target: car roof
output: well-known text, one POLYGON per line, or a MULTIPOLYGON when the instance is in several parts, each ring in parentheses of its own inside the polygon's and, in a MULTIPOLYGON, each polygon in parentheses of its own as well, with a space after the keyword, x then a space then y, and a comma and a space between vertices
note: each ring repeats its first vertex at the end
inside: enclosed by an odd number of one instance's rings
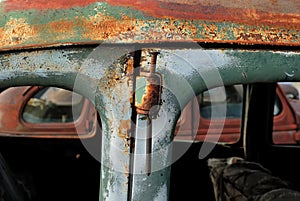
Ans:
POLYGON ((296 46, 300 44, 300 17, 299 13, 300 5, 299 0, 272 0, 238 1, 222 0, 217 1, 211 0, 201 1, 171 0, 157 0, 145 1, 139 0, 134 2, 126 1, 103 1, 89 0, 85 1, 77 0, 55 0, 51 1, 37 0, 18 1, 14 0, 1 0, 0 5, 0 50, 4 50, 87 44, 114 43, 144 43, 177 42, 187 41, 200 42, 253 45, 269 45, 296 46))

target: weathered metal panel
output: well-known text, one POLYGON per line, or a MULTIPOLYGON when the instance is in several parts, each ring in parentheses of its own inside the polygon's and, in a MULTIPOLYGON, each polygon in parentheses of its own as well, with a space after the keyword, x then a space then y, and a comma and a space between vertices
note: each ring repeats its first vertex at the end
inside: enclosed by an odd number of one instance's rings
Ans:
MULTIPOLYGON (((300 53, 296 51, 285 52, 281 51, 266 51, 226 50, 213 49, 205 50, 196 47, 191 48, 189 45, 171 49, 162 46, 157 64, 157 72, 161 74, 163 87, 161 108, 157 120, 153 120, 153 127, 152 172, 149 177, 142 171, 130 170, 131 124, 131 91, 130 79, 126 71, 129 53, 136 49, 132 45, 123 46, 113 45, 109 46, 66 48, 4 53, 0 54, 0 87, 6 87, 20 85, 53 85, 72 89, 88 97, 96 105, 102 120, 102 129, 101 178, 100 200, 125 200, 131 196, 131 200, 168 200, 170 168, 172 163, 171 154, 174 129, 181 110, 193 96, 198 94, 207 88, 218 86, 240 83, 290 81, 300 81, 300 72, 299 67, 300 53), (129 181, 130 175, 133 174, 133 180, 129 181), (130 182, 132 187, 130 192, 130 182)), ((204 158, 212 148, 204 143, 199 156, 204 158)), ((176 153, 178 158, 183 153, 176 153)), ((143 149, 141 145, 136 149, 143 149)), ((91 147, 87 147, 90 152, 91 147)))
POLYGON ((20 1, 12 0, 0 0, 0 50, 4 50, 20 48, 45 47, 61 45, 96 43, 141 43, 187 41, 222 43, 233 43, 250 45, 257 44, 292 46, 300 46, 300 2, 296 0, 233 1, 227 0, 212 1, 160 0, 143 1, 111 0, 99 2, 92 0, 85 1, 75 0, 59 0, 55 1, 37 0, 20 1))
MULTIPOLYGON (((132 92, 131 80, 126 71, 129 53, 136 49, 133 45, 121 46, 115 45, 122 43, 132 44, 137 43, 149 44, 165 42, 201 42, 251 45, 256 44, 284 46, 300 46, 300 2, 296 0, 231 1, 227 0, 212 1, 162 0, 138 1, 118 0, 97 1, 63 0, 58 1, 36 0, 19 1, 13 0, 0 0, 0 52, 0 87, 6 87, 20 85, 46 85, 59 86, 74 90, 88 97, 96 105, 102 120, 102 139, 100 200, 168 200, 169 182, 173 133, 180 111, 191 98, 207 88, 239 83, 286 81, 300 80, 299 63, 300 59, 299 52, 291 52, 224 50, 204 50, 197 46, 192 47, 183 45, 179 48, 168 49, 162 46, 157 65, 157 72, 162 75, 163 90, 161 98, 163 103, 157 120, 153 121, 152 173, 148 177, 143 170, 143 164, 136 163, 135 169, 130 169, 131 157, 130 151, 132 130, 132 92), (66 48, 36 50, 12 53, 4 51, 11 50, 85 44, 101 44, 99 43, 116 44, 111 46, 66 48)), ((204 143, 199 156, 204 158, 212 148, 204 143)), ((143 118, 137 122, 143 125, 143 118)), ((137 135, 143 133, 137 128, 137 135)), ((138 145, 137 150, 144 147, 138 145)))

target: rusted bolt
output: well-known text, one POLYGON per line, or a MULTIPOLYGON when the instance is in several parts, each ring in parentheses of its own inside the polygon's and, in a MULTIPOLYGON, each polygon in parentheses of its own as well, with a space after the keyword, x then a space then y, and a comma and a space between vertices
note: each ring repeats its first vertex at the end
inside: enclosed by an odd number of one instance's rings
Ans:
POLYGON ((155 72, 156 71, 157 55, 160 53, 157 51, 148 51, 151 56, 151 60, 149 69, 148 73, 147 71, 140 72, 140 75, 136 77, 136 90, 137 88, 135 95, 135 105, 137 113, 140 114, 148 115, 152 118, 156 118, 158 113, 160 100, 160 95, 162 90, 161 87, 161 80, 162 78, 160 74, 155 72))
POLYGON ((158 52, 150 52, 151 56, 150 68, 149 71, 151 74, 154 73, 155 73, 156 67, 157 55, 160 53, 158 52))

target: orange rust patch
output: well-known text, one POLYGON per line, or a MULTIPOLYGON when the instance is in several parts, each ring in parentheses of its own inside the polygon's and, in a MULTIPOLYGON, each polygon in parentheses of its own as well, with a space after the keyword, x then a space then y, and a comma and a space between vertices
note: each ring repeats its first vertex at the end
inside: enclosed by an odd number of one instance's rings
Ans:
POLYGON ((218 38, 219 38, 223 37, 218 35, 220 34, 218 31, 218 27, 216 25, 212 24, 208 25, 209 24, 205 24, 201 26, 203 27, 202 35, 206 36, 204 37, 211 40, 214 40, 218 38))
POLYGON ((56 40, 61 40, 73 37, 76 34, 74 33, 75 29, 74 23, 73 21, 61 20, 63 21, 53 22, 49 23, 49 27, 51 30, 55 30, 55 34, 57 34, 57 36, 53 39, 56 40))
POLYGON ((127 67, 126 72, 128 75, 132 75, 134 72, 134 61, 133 57, 130 57, 127 62, 127 67))
POLYGON ((295 35, 280 31, 276 29, 262 30, 264 29, 254 29, 246 31, 242 26, 240 29, 232 29, 233 32, 237 41, 252 41, 256 43, 258 42, 259 43, 267 42, 275 44, 280 43, 284 43, 288 41, 296 40, 298 39, 296 35, 295 35))
POLYGON ((100 38, 104 40, 108 40, 110 42, 126 42, 139 41, 138 38, 143 41, 149 41, 149 42, 161 40, 162 41, 175 41, 192 40, 197 33, 197 28, 192 24, 188 22, 176 22, 176 20, 168 20, 164 21, 154 20, 145 20, 147 21, 133 19, 131 20, 120 21, 110 17, 108 21, 104 21, 93 23, 87 21, 87 26, 88 28, 86 32, 85 37, 90 37, 95 40, 100 38), (94 34, 91 37, 91 33, 88 30, 92 28, 94 34), (151 24, 151 27, 148 25, 151 24))
POLYGON ((121 138, 127 138, 128 136, 128 132, 130 129, 131 121, 130 119, 128 120, 121 120, 119 129, 118 136, 121 138))
POLYGON ((146 92, 144 96, 142 98, 141 103, 135 105, 137 108, 138 113, 143 114, 148 114, 152 107, 157 105, 159 101, 158 99, 159 97, 159 87, 161 86, 154 84, 150 84, 146 86, 146 92))
POLYGON ((271 1, 254 2, 234 1, 234 4, 228 0, 214 1, 200 1, 200 3, 187 3, 186 1, 152 0, 146 2, 140 0, 133 3, 129 0, 120 0, 116 1, 108 0, 109 4, 121 6, 129 6, 141 11, 150 16, 162 18, 163 17, 168 17, 177 19, 198 20, 207 20, 223 22, 223 21, 239 23, 243 23, 251 25, 259 25, 263 24, 291 28, 300 28, 300 16, 299 12, 300 8, 300 4, 295 0, 290 0, 290 1, 285 11, 280 4, 275 4, 271 1), (269 6, 272 2, 274 6, 269 6))
POLYGON ((130 146, 130 138, 129 134, 131 127, 131 121, 130 119, 128 120, 121 120, 118 132, 118 137, 122 138, 125 144, 124 151, 126 153, 128 153, 130 146))
POLYGON ((134 28, 132 20, 119 20, 115 19, 112 17, 104 15, 100 13, 96 14, 98 15, 92 16, 88 19, 84 19, 83 22, 82 26, 85 30, 82 36, 85 38, 89 38, 93 40, 102 39, 106 39, 114 37, 115 37, 122 34, 121 33, 127 32, 133 29, 134 28))
MULTIPOLYGON (((41 44, 38 46, 48 46, 64 41, 69 44, 74 43, 80 43, 80 40, 94 42, 92 41, 122 42, 126 43, 131 42, 151 42, 174 41, 184 41, 211 42, 233 43, 234 42, 241 44, 265 44, 288 45, 299 45, 299 41, 297 29, 292 33, 288 28, 269 27, 259 23, 259 26, 253 26, 253 30, 249 30, 250 27, 244 24, 234 24, 231 26, 217 26, 209 21, 196 23, 196 21, 179 21, 174 19, 158 20, 142 20, 126 17, 122 20, 116 19, 112 16, 107 16, 100 13, 88 18, 88 19, 80 15, 73 20, 63 20, 52 22, 47 24, 29 25, 25 19, 10 19, 7 24, 0 28, 0 49, 19 47, 34 46, 34 44, 41 44)), ((283 24, 285 19, 276 19, 283 24)), ((297 20, 292 20, 291 23, 299 24, 297 20)), ((265 19, 266 22, 271 19, 265 19)))
POLYGON ((74 25, 73 21, 69 21, 63 20, 65 21, 53 22, 49 23, 50 28, 56 30, 57 33, 61 33, 70 32, 73 30, 74 26, 74 25))
POLYGON ((0 35, 0 46, 4 46, 21 44, 22 43, 27 40, 31 38, 35 35, 35 32, 33 28, 27 23, 25 19, 19 18, 21 19, 17 19, 11 18, 5 25, 5 26, 0 29, 1 34, 0 35))
POLYGON ((8 45, 3 43, 5 43, 4 40, 5 42, 4 33, 4 29, 2 28, 0 28, 0 46, 8 45))

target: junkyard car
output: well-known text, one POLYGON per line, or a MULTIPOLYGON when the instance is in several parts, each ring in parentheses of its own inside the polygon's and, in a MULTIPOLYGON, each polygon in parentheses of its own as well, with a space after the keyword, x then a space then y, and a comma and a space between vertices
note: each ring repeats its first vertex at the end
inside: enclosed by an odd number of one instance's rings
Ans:
MULTIPOLYGON (((52 1, 38 0, 17 1, 13 0, 0 0, 0 79, 1 97, 14 91, 16 95, 1 99, 0 127, 6 130, 0 133, 0 199, 13 201, 20 200, 95 200, 108 201, 125 200, 129 201, 208 200, 219 198, 228 200, 253 198, 263 200, 256 190, 246 189, 247 193, 234 194, 240 190, 238 186, 265 187, 262 177, 252 177, 252 186, 245 177, 232 180, 212 174, 223 172, 232 176, 226 166, 231 163, 238 172, 254 173, 251 168, 241 168, 241 164, 253 164, 266 173, 276 175, 276 182, 292 193, 291 198, 295 199, 296 191, 300 191, 298 131, 297 93, 287 93, 289 99, 277 86, 277 82, 300 82, 299 62, 300 32, 299 0, 231 1, 227 0, 213 1, 154 0, 148 1, 102 0, 56 0, 52 1), (210 171, 222 163, 225 171, 210 171), (233 188, 227 191, 219 190, 218 186, 233 188), (77 93, 70 100, 71 93, 63 90, 71 90, 77 93), (230 181, 239 182, 237 186, 229 185, 230 181), (207 89, 212 89, 208 95, 204 93, 207 89), (9 111, 13 102, 16 108, 9 111), (228 91, 228 99, 223 94, 228 91)), ((280 198, 286 192, 273 188, 267 188, 280 198)))
MULTIPOLYGON (((102 131, 97 131, 97 113, 95 107, 91 102, 80 95, 67 90, 55 87, 42 87, 35 86, 31 87, 15 87, 7 89, 0 94, 0 114, 3 116, 0 119, 0 135, 5 136, 17 136, 41 138, 92 138, 96 133, 102 131), (3 118, 9 116, 13 118, 3 118)), ((239 140, 240 136, 240 132, 243 98, 243 90, 241 85, 225 87, 226 93, 226 99, 218 100, 218 104, 226 104, 228 108, 225 115, 213 117, 216 119, 211 119, 211 104, 208 92, 201 94, 184 109, 177 126, 176 140, 199 141, 204 141, 233 143, 239 140), (200 122, 195 122, 193 115, 199 112, 194 110, 200 110, 200 122), (214 132, 207 135, 210 124, 215 127, 214 132), (226 119, 225 125, 220 125, 220 119, 226 119), (198 128, 196 132, 191 128, 194 123, 198 128)), ((299 119, 300 104, 299 99, 288 99, 291 89, 298 91, 295 87, 283 84, 278 85, 276 102, 274 106, 274 118, 273 139, 276 144, 293 144, 298 143, 299 136, 298 125, 300 124, 299 119), (282 87, 287 90, 282 91, 282 87)), ((213 93, 213 88, 209 93, 213 93)))
MULTIPOLYGON (((45 197, 50 191, 49 187, 51 183, 56 186, 53 190, 64 189, 60 196, 69 198, 73 196, 77 198, 89 194, 89 198, 96 197, 96 190, 92 188, 84 188, 81 183, 86 177, 88 182, 93 181, 95 186, 99 185, 98 181, 90 177, 99 175, 98 162, 78 145, 80 139, 95 141, 101 133, 100 120, 94 105, 87 99, 80 95, 71 91, 55 87, 29 86, 8 88, 0 93, 0 126, 0 134, 3 138, 2 150, 3 154, 9 154, 6 158, 10 162, 11 143, 22 151, 13 159, 18 159, 17 166, 21 168, 13 168, 16 175, 12 176, 11 181, 15 182, 24 199, 52 199, 52 196, 45 197), (72 174, 76 174, 77 181, 73 181, 71 185, 67 180, 72 174), (70 196, 65 193, 80 187, 79 191, 70 196), (45 175, 41 169, 46 170, 50 173, 51 177, 44 180, 45 175), (54 168, 53 163, 57 164, 57 158, 62 165, 59 169, 54 168), (32 169, 35 160, 45 161, 32 169), (48 160, 41 159, 50 154, 48 160), (61 179, 58 184, 54 181, 61 179), (89 173, 90 168, 95 169, 89 173), (49 140, 45 146, 45 140, 49 140), (24 163, 28 162, 28 165, 18 163, 24 163), (62 184, 69 186, 62 187, 62 184), (18 137, 18 139, 10 137, 18 137)), ((185 108, 177 124, 175 141, 197 142, 206 141, 226 143, 237 143, 240 138, 240 133, 243 98, 243 89, 241 85, 226 87, 226 99, 219 100, 219 104, 228 104, 225 116, 218 116, 212 120, 210 116, 211 105, 208 92, 202 93, 185 108), (198 127, 195 134, 192 128, 194 120, 192 115, 200 108, 200 121, 195 123, 198 127), (207 134, 210 125, 215 126, 214 133, 207 134), (224 127, 220 127, 219 118, 226 119, 224 127), (200 106, 191 107, 196 104, 200 106)), ((277 96, 274 108, 274 117, 273 140, 275 144, 295 144, 299 138, 297 128, 297 112, 300 106, 299 101, 294 99, 290 100, 278 84, 276 92, 277 96)), ((214 89, 209 92, 213 93, 214 89)))

